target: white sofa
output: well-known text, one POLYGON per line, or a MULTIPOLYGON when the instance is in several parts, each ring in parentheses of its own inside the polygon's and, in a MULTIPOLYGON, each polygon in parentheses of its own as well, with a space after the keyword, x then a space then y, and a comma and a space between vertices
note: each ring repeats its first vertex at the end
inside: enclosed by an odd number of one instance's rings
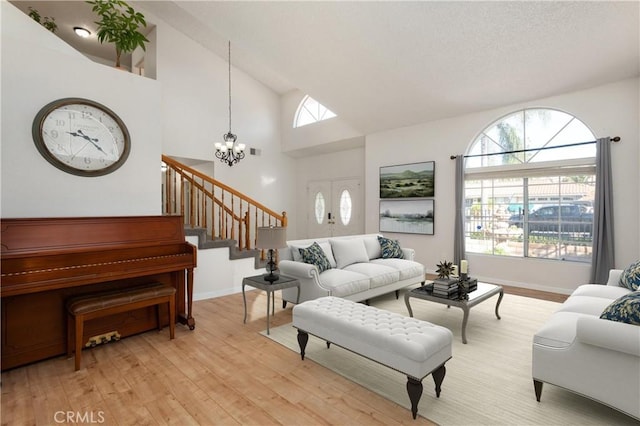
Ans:
MULTIPOLYGON (((282 274, 294 277, 301 281, 299 303, 325 296, 335 296, 358 302, 362 301, 412 285, 425 283, 425 270, 423 264, 413 261, 415 250, 401 246, 404 258, 381 258, 382 253, 377 234, 347 236, 287 241, 288 248, 279 250, 279 269, 282 274), (332 268, 319 273, 315 265, 302 262, 298 248, 309 248, 315 241, 320 245, 331 264, 332 268)), ((282 290, 283 306, 288 302, 296 303, 296 288, 282 290)))
POLYGON ((533 339, 532 373, 536 398, 540 401, 543 383, 553 384, 600 402, 640 420, 640 326, 599 318, 603 311, 615 300, 632 291, 619 285, 621 270, 611 270, 607 285, 586 284, 577 288, 536 334, 533 339))

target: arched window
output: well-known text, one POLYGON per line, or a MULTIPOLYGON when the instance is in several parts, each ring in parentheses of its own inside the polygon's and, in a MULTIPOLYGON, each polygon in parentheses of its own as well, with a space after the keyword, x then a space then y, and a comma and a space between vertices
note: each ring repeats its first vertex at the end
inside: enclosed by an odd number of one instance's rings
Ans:
POLYGON ((585 124, 570 114, 557 110, 536 108, 517 111, 497 120, 481 132, 472 143, 465 159, 465 226, 466 248, 467 252, 506 256, 513 256, 590 262, 593 224, 593 204, 595 188, 595 137, 585 124))
POLYGON ((320 121, 335 117, 336 115, 317 101, 307 95, 302 99, 295 116, 293 126, 295 128, 320 121))

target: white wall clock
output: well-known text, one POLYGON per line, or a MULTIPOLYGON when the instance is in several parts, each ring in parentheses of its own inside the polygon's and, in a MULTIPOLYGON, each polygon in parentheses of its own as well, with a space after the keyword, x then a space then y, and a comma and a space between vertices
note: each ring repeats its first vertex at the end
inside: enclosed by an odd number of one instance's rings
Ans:
POLYGON ((130 147, 130 137, 124 122, 112 111, 104 105, 87 99, 77 98, 64 98, 52 102, 44 106, 35 117, 32 128, 33 140, 38 150, 48 162, 65 172, 80 176, 101 176, 111 173, 123 165, 129 155, 130 147))

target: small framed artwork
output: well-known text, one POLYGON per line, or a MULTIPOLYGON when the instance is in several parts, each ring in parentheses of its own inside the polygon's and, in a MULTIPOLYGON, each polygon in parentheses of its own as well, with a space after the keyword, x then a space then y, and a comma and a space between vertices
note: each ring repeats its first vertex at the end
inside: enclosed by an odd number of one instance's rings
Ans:
POLYGON ((419 200, 380 200, 379 226, 380 232, 410 233, 417 234, 434 235, 434 199, 421 199, 419 200))
POLYGON ((416 163, 392 166, 388 166, 380 167, 380 199, 397 198, 412 198, 433 197, 435 185, 435 161, 416 163))

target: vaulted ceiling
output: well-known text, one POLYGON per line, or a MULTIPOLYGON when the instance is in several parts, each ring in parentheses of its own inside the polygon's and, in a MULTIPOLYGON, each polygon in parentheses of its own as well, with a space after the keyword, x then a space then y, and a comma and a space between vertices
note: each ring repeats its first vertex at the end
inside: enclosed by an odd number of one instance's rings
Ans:
MULTIPOLYGON (((435 120, 595 86, 640 75, 640 3, 636 1, 539 1, 458 2, 440 1, 353 2, 131 1, 133 5, 152 13, 222 57, 226 57, 226 40, 232 40, 233 63, 281 95, 295 88, 311 95, 364 134, 435 120)), ((64 18, 56 17, 59 26, 64 18)), ((45 3, 78 3, 74 2, 40 2, 45 3)))

